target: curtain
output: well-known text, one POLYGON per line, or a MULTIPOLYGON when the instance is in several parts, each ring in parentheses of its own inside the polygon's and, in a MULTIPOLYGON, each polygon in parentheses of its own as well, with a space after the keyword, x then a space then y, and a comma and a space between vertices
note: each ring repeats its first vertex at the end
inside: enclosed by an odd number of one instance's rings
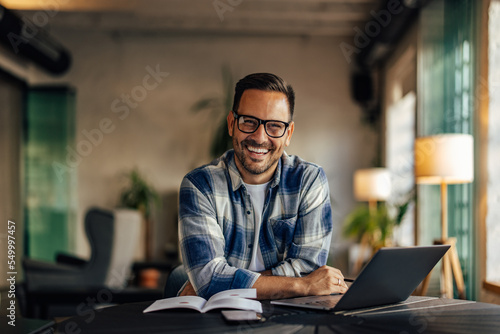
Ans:
POLYGON ((27 96, 25 117, 24 164, 25 193, 24 198, 24 207, 26 224, 25 235, 25 252, 27 256, 43 260, 54 261, 56 253, 70 251, 74 246, 74 237, 76 202, 76 166, 71 163, 71 147, 74 147, 75 129, 75 93, 68 87, 38 87, 29 89, 27 96))
MULTIPOLYGON (((475 80, 474 66, 475 52, 474 22, 475 8, 473 0, 439 0, 431 2, 422 10, 420 20, 419 81, 419 107, 417 119, 417 135, 422 136, 444 133, 461 133, 472 134, 473 125, 475 80)), ((474 288, 475 284, 474 241, 472 183, 463 185, 448 185, 449 237, 457 237, 457 247, 465 281, 467 298, 475 299, 474 288)), ((418 186, 418 222, 421 244, 431 244, 432 240, 440 237, 440 196, 439 185, 433 186, 418 186)))

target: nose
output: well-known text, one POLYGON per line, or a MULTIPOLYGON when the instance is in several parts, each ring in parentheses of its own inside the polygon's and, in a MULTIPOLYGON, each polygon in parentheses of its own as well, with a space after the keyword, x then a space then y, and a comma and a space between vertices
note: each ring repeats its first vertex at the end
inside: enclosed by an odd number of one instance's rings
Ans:
POLYGON ((267 132, 266 134, 265 128, 263 124, 260 124, 256 131, 252 134, 252 138, 257 142, 260 144, 266 142, 268 139, 267 132))

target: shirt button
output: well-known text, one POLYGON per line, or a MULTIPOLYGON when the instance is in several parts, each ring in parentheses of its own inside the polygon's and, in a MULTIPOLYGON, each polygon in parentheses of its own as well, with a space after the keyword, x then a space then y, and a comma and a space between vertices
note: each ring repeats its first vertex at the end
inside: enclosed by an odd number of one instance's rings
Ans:
POLYGON ((251 214, 251 211, 249 211, 245 212, 249 215, 251 214))
POLYGON ((248 247, 248 248, 252 248, 253 246, 253 244, 249 244, 248 247))

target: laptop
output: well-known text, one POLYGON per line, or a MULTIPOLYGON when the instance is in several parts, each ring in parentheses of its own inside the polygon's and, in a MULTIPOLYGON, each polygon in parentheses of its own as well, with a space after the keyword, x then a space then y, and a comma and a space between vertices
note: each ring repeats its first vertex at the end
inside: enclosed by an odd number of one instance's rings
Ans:
POLYGON ((337 311, 357 309, 396 303, 406 300, 448 250, 451 245, 436 245, 428 246, 382 248, 377 252, 356 278, 345 294, 337 294, 322 296, 313 296, 274 300, 270 304, 333 311, 337 311))

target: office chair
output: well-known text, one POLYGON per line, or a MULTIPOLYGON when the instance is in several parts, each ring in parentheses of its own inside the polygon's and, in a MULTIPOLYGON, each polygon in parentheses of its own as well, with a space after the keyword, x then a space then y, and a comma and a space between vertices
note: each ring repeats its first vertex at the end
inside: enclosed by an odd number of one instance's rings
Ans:
POLYGON ((163 296, 165 298, 176 297, 178 292, 181 288, 188 280, 188 276, 183 265, 181 264, 173 269, 169 275, 166 282, 163 296))
MULTIPOLYGON (((25 282, 19 290, 21 296, 24 300, 24 313, 32 317, 48 318, 52 306, 60 304, 78 304, 85 301, 86 295, 94 298, 101 296, 112 296, 110 302, 133 302, 161 298, 161 291, 148 290, 132 287, 125 288, 132 266, 133 259, 137 244, 141 235, 140 230, 142 219, 139 211, 124 209, 119 209, 112 212, 92 207, 85 215, 85 229, 91 250, 90 260, 85 260, 66 254, 57 254, 57 264, 26 258, 22 260, 25 273, 25 282)), ((76 307, 69 307, 68 312, 74 312, 76 307)))
POLYGON ((133 256, 139 235, 141 220, 140 213, 130 210, 120 210, 115 213, 92 207, 87 213, 85 219, 85 229, 91 250, 91 256, 88 261, 66 254, 57 254, 56 263, 47 262, 26 258, 22 261, 25 272, 26 289, 30 290, 56 286, 61 287, 123 287, 126 282, 132 262, 133 256))

